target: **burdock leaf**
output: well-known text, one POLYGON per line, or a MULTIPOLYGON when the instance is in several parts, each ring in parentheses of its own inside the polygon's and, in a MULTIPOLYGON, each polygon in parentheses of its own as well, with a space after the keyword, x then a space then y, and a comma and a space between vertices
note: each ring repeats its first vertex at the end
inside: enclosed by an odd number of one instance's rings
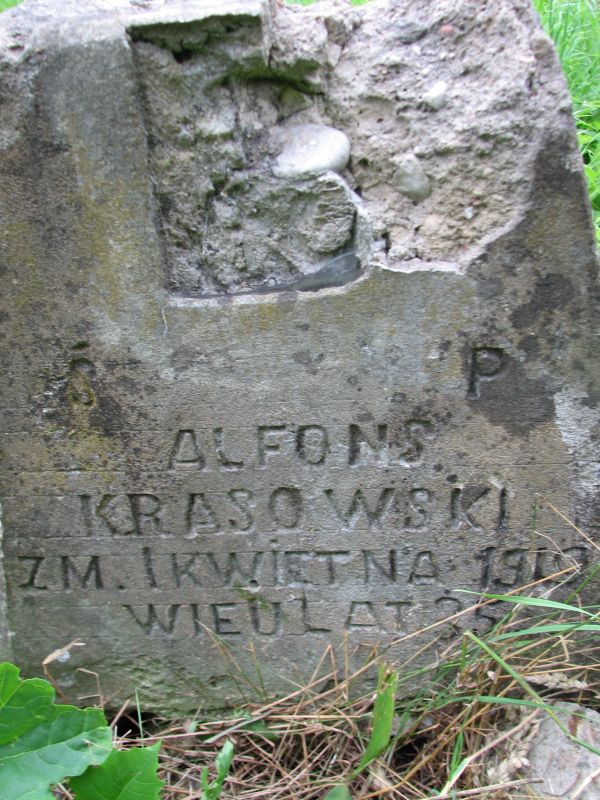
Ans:
POLYGON ((109 757, 102 765, 89 770, 84 774, 70 781, 70 785, 75 792, 76 800, 159 800, 159 792, 164 783, 157 776, 160 742, 152 746, 120 751, 114 750, 109 757))
POLYGON ((20 680, 18 668, 9 663, 0 663, 0 780, 1 796, 7 800, 54 800, 49 788, 70 776, 80 775, 91 765, 101 764, 108 756, 112 747, 112 736, 102 711, 94 708, 80 709, 71 706, 54 704, 55 692, 49 683, 40 679, 20 680))

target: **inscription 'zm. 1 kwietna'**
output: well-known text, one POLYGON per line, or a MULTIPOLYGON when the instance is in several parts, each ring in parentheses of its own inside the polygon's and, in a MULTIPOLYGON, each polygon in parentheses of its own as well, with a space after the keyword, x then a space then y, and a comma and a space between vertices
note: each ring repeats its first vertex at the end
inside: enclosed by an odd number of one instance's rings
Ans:
POLYGON ((552 49, 526 0, 501 0, 488 8, 475 0, 377 0, 357 10, 322 1, 314 10, 259 2, 147 3, 103 10, 71 0, 38 0, 0 15, 0 272, 2 276, 2 529, 0 569, 0 654, 36 675, 46 655, 71 641, 85 642, 52 667, 64 694, 72 700, 94 691, 96 672, 113 705, 139 691, 148 707, 191 709, 237 700, 227 648, 240 668, 277 693, 308 679, 328 646, 343 649, 356 667, 378 646, 392 658, 411 658, 429 640, 431 658, 464 628, 485 629, 502 610, 492 605, 464 613, 472 598, 461 589, 501 593, 538 580, 552 586, 565 568, 585 569, 592 549, 564 519, 597 536, 599 382, 597 265, 586 192, 565 86, 552 49), (454 615, 423 637, 412 634, 454 615))

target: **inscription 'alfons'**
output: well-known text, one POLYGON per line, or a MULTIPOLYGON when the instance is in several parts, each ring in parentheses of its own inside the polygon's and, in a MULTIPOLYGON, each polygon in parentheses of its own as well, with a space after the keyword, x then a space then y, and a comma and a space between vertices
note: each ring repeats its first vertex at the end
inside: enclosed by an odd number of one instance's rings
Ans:
POLYGON ((187 466, 200 470, 208 470, 212 466, 224 472, 235 472, 251 466, 265 468, 275 461, 279 464, 284 459, 315 466, 328 465, 335 462, 350 466, 371 465, 383 467, 396 466, 411 467, 421 462, 428 439, 435 437, 435 425, 431 419, 415 417, 407 419, 393 430, 387 423, 372 423, 368 426, 350 422, 343 438, 335 438, 326 426, 318 424, 284 424, 258 425, 252 430, 251 443, 240 444, 234 432, 217 426, 210 431, 198 431, 192 428, 181 429, 176 433, 168 461, 170 468, 187 466))

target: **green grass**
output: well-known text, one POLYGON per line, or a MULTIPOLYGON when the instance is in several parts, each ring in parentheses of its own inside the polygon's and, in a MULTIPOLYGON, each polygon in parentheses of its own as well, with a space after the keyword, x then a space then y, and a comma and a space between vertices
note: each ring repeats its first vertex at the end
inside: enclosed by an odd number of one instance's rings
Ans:
POLYGON ((579 143, 582 151, 592 204, 597 240, 600 246, 600 5, 597 0, 534 0, 542 25, 555 44, 567 81, 572 100, 574 117, 577 127, 579 143))

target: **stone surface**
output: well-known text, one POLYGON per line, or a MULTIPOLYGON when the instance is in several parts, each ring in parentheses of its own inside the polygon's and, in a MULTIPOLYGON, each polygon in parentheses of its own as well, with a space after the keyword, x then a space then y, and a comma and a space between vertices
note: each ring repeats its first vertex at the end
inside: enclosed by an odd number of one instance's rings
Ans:
POLYGON ((281 139, 282 149, 271 167, 275 177, 303 179, 321 175, 329 170, 340 172, 347 166, 350 155, 350 144, 346 135, 342 132, 328 126, 309 124, 308 125, 292 126, 283 130, 281 139))
MULTIPOLYGON (((0 264, 2 276, 2 500, 1 653, 33 674, 47 654, 75 639, 86 643, 52 670, 71 700, 95 691, 94 670, 114 706, 138 689, 145 707, 194 709, 240 699, 221 645, 230 647, 240 668, 280 692, 311 674, 327 645, 342 647, 347 635, 355 665, 378 643, 401 659, 424 643, 410 634, 470 604, 460 588, 504 591, 592 558, 589 544, 543 503, 544 496, 595 538, 598 524, 598 268, 586 193, 566 89, 553 51, 526 0, 394 0, 353 9, 333 1, 309 10, 254 2, 157 2, 30 0, 0 16, 0 264), (306 125, 340 142, 304 175, 272 169, 306 125), (446 102, 433 113, 423 99, 437 80, 447 84, 446 102)), ((467 614, 429 636, 485 627, 500 610, 488 607, 477 617, 467 614)))
MULTIPOLYGON (((546 717, 542 722, 536 735, 532 741, 527 757, 531 765, 525 769, 526 776, 536 781, 533 787, 536 794, 548 797, 569 798, 576 796, 580 800, 597 800, 600 796, 600 757, 581 745, 569 739, 552 718, 546 717)), ((600 750, 600 714, 592 709, 588 709, 575 703, 562 702, 554 704, 554 711, 558 719, 569 733, 597 750, 600 750)))
POLYGON ((448 84, 444 81, 438 80, 429 87, 423 96, 423 101, 428 108, 434 111, 436 111, 443 107, 447 101, 448 84))
POLYGON ((417 157, 413 153, 408 153, 393 161, 395 167, 390 184, 403 195, 417 202, 424 200, 430 196, 432 190, 430 181, 417 157))

